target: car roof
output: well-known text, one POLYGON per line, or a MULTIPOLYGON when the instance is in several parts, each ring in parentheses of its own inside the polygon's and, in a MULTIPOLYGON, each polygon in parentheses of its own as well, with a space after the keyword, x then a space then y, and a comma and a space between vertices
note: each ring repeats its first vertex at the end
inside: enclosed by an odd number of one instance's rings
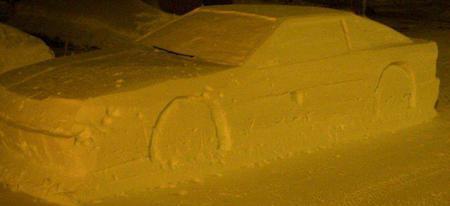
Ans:
POLYGON ((320 17, 339 16, 343 16, 354 15, 350 12, 321 7, 305 6, 281 5, 259 4, 233 4, 231 5, 205 6, 198 9, 200 11, 234 12, 254 15, 262 17, 275 18, 275 19, 284 18, 282 19, 288 18, 311 17, 320 17))

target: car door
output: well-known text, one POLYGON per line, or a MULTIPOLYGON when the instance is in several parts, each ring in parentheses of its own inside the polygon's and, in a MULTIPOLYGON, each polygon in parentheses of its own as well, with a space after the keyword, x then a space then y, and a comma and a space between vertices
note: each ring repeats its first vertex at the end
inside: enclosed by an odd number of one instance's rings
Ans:
POLYGON ((340 18, 313 18, 309 19, 298 19, 288 20, 281 25, 249 61, 255 65, 254 74, 242 82, 253 82, 239 88, 244 96, 242 101, 237 101, 233 108, 238 120, 229 122, 240 122, 236 126, 246 137, 241 140, 259 142, 263 145, 278 144, 290 144, 297 149, 303 146, 310 146, 330 142, 329 138, 333 138, 347 126, 342 124, 354 125, 351 114, 358 114, 357 109, 363 110, 358 97, 364 91, 358 86, 363 82, 362 73, 352 69, 352 63, 348 57, 350 52, 345 31, 340 18), (270 144, 262 143, 268 139, 260 137, 273 137, 270 144))
MULTIPOLYGON (((285 21, 260 50, 261 51, 256 58, 260 61, 266 61, 260 63, 261 67, 257 69, 258 73, 262 73, 266 75, 263 82, 260 81, 256 86, 263 87, 257 91, 261 92, 260 96, 281 96, 278 94, 284 94, 297 105, 297 109, 306 110, 318 110, 329 109, 338 110, 335 106, 341 101, 345 101, 354 98, 359 95, 356 90, 354 93, 353 90, 362 79, 362 73, 358 70, 353 70, 353 60, 349 59, 350 50, 347 36, 340 18, 303 18, 285 21)), ((283 108, 273 105, 280 105, 279 103, 273 104, 268 101, 264 113, 275 112, 283 108)), ((260 121, 272 121, 272 117, 265 120, 261 119, 260 121)), ((293 111, 284 111, 288 114, 291 115, 293 111)), ((276 113, 283 115, 281 111, 276 113)), ((253 92, 258 89, 252 89, 253 92)))

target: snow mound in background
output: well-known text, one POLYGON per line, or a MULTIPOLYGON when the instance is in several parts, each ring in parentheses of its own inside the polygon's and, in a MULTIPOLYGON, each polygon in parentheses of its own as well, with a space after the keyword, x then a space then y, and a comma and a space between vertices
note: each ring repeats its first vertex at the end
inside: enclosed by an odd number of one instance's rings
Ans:
POLYGON ((159 10, 138 0, 122 1, 112 1, 100 0, 95 2, 95 4, 88 0, 70 1, 23 0, 17 3, 15 13, 7 22, 27 32, 37 34, 44 35, 51 38, 57 38, 77 45, 88 46, 93 46, 101 48, 108 48, 133 44, 135 39, 158 28, 174 17, 159 10))
POLYGON ((0 73, 3 73, 12 69, 32 64, 50 59, 52 59, 54 56, 53 52, 39 39, 4 24, 0 24, 0 73))

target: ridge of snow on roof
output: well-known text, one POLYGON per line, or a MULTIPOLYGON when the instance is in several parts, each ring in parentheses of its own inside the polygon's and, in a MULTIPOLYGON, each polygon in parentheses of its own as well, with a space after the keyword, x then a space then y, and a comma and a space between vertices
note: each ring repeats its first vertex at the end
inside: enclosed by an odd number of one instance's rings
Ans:
POLYGON ((343 11, 327 8, 321 7, 305 6, 283 5, 278 5, 256 4, 253 5, 249 4, 233 4, 231 5, 207 6, 199 8, 199 11, 208 11, 229 12, 234 12, 238 13, 255 15, 263 17, 272 18, 302 17, 323 16, 340 16, 353 14, 350 12, 343 11))

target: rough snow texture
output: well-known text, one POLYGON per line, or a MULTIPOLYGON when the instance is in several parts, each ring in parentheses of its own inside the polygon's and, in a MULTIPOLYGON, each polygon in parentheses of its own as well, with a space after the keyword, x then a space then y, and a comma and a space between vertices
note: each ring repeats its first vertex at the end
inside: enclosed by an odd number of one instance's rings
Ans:
POLYGON ((146 4, 139 0, 119 1, 100 0, 93 3, 89 0, 75 1, 57 1, 35 0, 26 0, 15 3, 15 13, 7 22, 27 32, 45 35, 51 38, 57 38, 76 45, 85 46, 93 46, 101 48, 108 48, 133 44, 134 40, 158 28, 175 17, 164 13, 153 7, 146 4))
MULTIPOLYGON (((173 187, 176 183, 200 179, 207 174, 218 174, 269 163, 303 153, 311 153, 324 148, 331 148, 379 133, 393 131, 428 121, 436 115, 434 107, 438 94, 438 81, 436 77, 437 48, 435 43, 421 40, 412 40, 380 24, 344 12, 308 7, 239 6, 202 8, 189 14, 182 25, 174 24, 191 31, 199 28, 198 22, 213 19, 220 20, 209 29, 225 32, 224 36, 202 36, 190 39, 174 38, 168 43, 161 34, 148 35, 140 41, 158 43, 169 48, 151 50, 136 48, 108 50, 64 58, 12 71, 0 76, 0 102, 3 106, 0 110, 0 159, 4 162, 1 180, 16 189, 54 201, 65 202, 90 202, 126 191, 173 187), (267 37, 254 46, 253 52, 242 52, 243 58, 235 58, 231 45, 217 46, 215 53, 203 50, 207 41, 214 48, 217 38, 229 38, 236 42, 252 40, 253 30, 242 30, 242 35, 225 35, 234 30, 224 30, 232 21, 221 15, 228 15, 243 22, 266 22, 257 26, 267 33, 267 37), (195 57, 184 52, 196 51, 195 57), (265 25, 271 28, 270 32, 264 29, 265 25)), ((176 29, 166 29, 168 34, 176 29)))
POLYGON ((28 65, 47 60, 52 59, 54 56, 53 52, 48 48, 44 42, 37 38, 27 34, 9 26, 0 23, 0 73, 3 73, 12 69, 28 65))

